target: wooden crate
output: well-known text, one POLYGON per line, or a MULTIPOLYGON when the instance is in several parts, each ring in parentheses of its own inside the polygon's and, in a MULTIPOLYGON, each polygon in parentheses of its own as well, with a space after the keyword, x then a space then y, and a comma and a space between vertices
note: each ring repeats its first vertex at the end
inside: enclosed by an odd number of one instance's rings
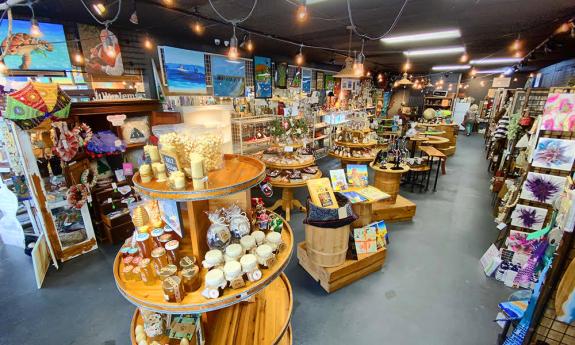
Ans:
POLYGON ((380 202, 374 203, 373 206, 372 220, 373 222, 381 220, 384 220, 389 223, 393 222, 408 221, 412 220, 415 215, 416 209, 416 204, 402 196, 398 194, 395 204, 387 204, 380 202))
POLYGON ((330 293, 348 285, 372 273, 380 270, 384 263, 386 255, 386 248, 372 254, 361 255, 359 260, 352 260, 348 259, 340 266, 328 268, 320 267, 312 263, 307 256, 306 246, 305 242, 298 243, 297 254, 299 263, 315 280, 319 282, 323 289, 330 293))

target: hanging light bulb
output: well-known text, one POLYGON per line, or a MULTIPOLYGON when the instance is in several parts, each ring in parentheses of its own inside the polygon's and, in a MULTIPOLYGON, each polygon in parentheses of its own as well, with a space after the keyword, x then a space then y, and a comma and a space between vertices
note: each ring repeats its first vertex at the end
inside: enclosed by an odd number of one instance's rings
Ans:
POLYGON ((100 16, 103 16, 107 9, 106 8, 102 3, 96 3, 92 5, 93 10, 100 16))
POLYGON ((83 55, 79 52, 76 52, 74 56, 74 60, 76 63, 76 64, 80 65, 84 63, 84 59, 83 55))
POLYGON ((40 29, 38 22, 35 17, 35 15, 33 7, 32 2, 29 2, 27 6, 28 6, 31 12, 31 19, 30 23, 31 23, 29 32, 30 36, 34 38, 38 38, 42 36, 43 34, 40 29))
POLYGON ((249 38, 246 43, 246 49, 247 51, 252 52, 254 49, 254 45, 251 39, 252 38, 249 38))
POLYGON ((201 22, 197 21, 192 24, 192 29, 197 35, 201 35, 204 31, 204 27, 201 22))
POLYGON ((228 56, 231 60, 235 60, 239 57, 238 50, 238 41, 236 35, 236 27, 234 23, 233 28, 233 35, 231 39, 230 40, 230 47, 228 52, 228 56))
POLYGON ((356 59, 356 73, 359 75, 363 75, 364 73, 364 65, 365 61, 364 48, 364 39, 362 39, 361 51, 360 52, 357 56, 356 59))
POLYGON ((461 56, 459 61, 462 63, 466 63, 469 59, 469 57, 467 53, 465 53, 461 56))
POLYGON ((304 61, 304 57, 302 51, 303 47, 303 43, 302 45, 301 43, 299 53, 296 55, 295 60, 296 64, 299 66, 303 65, 304 61))
POLYGON ((163 3, 167 6, 172 6, 173 4, 173 0, 163 0, 163 3))
POLYGON ((146 37, 144 40, 144 47, 147 49, 151 49, 153 48, 153 44, 151 40, 150 41, 149 37, 146 37))
POLYGON ((519 35, 518 38, 515 40, 514 41, 512 45, 511 49, 515 51, 519 50, 521 47, 521 40, 519 39, 519 35))
POLYGON ((407 60, 403 67, 404 72, 405 71, 408 71, 411 67, 411 62, 410 64, 409 60, 407 60))
POLYGON ((308 15, 306 3, 306 0, 302 0, 302 2, 298 7, 297 11, 296 12, 296 17, 299 22, 303 22, 307 20, 308 15))
POLYGON ((569 31, 571 27, 570 23, 568 22, 564 23, 556 30, 556 33, 564 33, 569 31))
POLYGON ((369 71, 367 71, 366 74, 367 77, 371 77, 371 72, 369 71))

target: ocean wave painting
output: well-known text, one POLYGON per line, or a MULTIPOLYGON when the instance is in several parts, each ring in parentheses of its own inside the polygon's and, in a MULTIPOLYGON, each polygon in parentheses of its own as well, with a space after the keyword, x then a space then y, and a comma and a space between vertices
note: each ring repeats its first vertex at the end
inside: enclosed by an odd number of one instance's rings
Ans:
POLYGON ((302 72, 302 91, 307 94, 310 94, 311 92, 312 74, 312 70, 310 69, 303 69, 302 72))
POLYGON ((257 98, 272 98, 272 62, 270 58, 258 56, 254 56, 254 74, 255 96, 257 98))
POLYGON ((169 92, 196 94, 205 94, 207 93, 205 76, 206 77, 204 58, 204 53, 195 51, 163 46, 165 47, 159 47, 163 53, 163 62, 165 74, 165 78, 167 83, 169 92))
POLYGON ((242 60, 231 60, 222 56, 211 56, 211 67, 213 83, 214 96, 227 97, 243 97, 245 94, 245 62, 242 60))
MULTIPOLYGON (((72 68, 65 36, 63 26, 59 24, 44 23, 40 22, 38 23, 42 36, 38 38, 29 37, 30 26, 30 22, 21 20, 13 20, 12 37, 7 55, 3 58, 8 69, 19 70, 65 71, 70 71, 72 68)), ((8 20, 4 20, 0 26, 0 40, 4 43, 7 37, 8 29, 8 20)))

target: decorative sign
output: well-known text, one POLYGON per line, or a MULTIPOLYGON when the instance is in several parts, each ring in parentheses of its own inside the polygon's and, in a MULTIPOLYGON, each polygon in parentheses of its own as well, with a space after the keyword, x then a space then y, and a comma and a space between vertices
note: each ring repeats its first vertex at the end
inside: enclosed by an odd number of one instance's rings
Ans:
POLYGON ((510 86, 511 78, 507 77, 498 77, 493 79, 492 87, 495 88, 500 88, 498 87, 506 88, 510 86))
POLYGON ((109 100, 132 99, 145 99, 144 95, 140 93, 137 93, 135 89, 95 89, 94 98, 96 100, 109 100))
POLYGON ((165 165, 166 171, 170 174, 174 172, 179 171, 181 170, 181 166, 177 156, 172 153, 161 151, 160 154, 165 165))
POLYGON ((105 118, 110 122, 111 122, 113 126, 121 126, 123 125, 126 118, 126 115, 124 114, 118 114, 116 115, 109 115, 105 118))

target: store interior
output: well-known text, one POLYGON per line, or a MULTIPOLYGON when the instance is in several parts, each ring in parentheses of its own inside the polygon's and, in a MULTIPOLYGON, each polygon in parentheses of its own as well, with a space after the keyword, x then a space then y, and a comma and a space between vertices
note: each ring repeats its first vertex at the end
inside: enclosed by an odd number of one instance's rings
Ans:
POLYGON ((268 345, 313 344, 432 344, 575 345, 575 5, 571 0, 543 1, 283 0, 0 0, 0 301, 0 344, 268 345))

